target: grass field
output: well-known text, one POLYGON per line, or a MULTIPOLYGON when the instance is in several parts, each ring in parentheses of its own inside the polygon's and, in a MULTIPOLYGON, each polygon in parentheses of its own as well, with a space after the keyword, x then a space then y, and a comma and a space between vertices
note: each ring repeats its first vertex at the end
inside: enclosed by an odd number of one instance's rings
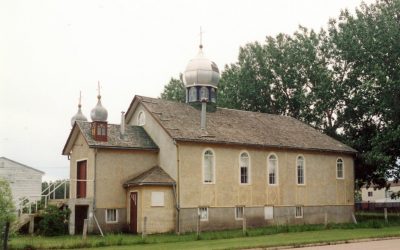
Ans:
POLYGON ((229 249, 253 247, 265 247, 287 245, 300 245, 310 243, 342 241, 365 238, 378 237, 385 237, 400 236, 400 217, 397 215, 390 219, 388 223, 381 219, 371 219, 371 215, 365 215, 364 220, 361 215, 357 225, 351 223, 343 224, 330 224, 326 227, 323 225, 292 225, 272 226, 260 228, 249 229, 244 237, 241 229, 212 232, 202 232, 199 237, 193 233, 180 235, 172 234, 168 234, 150 235, 143 239, 139 236, 126 234, 111 234, 104 237, 90 234, 86 240, 82 240, 80 236, 60 236, 56 237, 28 236, 15 236, 11 238, 10 245, 10 249, 77 249, 81 248, 100 249, 128 249, 139 247, 145 249, 194 249, 229 249))

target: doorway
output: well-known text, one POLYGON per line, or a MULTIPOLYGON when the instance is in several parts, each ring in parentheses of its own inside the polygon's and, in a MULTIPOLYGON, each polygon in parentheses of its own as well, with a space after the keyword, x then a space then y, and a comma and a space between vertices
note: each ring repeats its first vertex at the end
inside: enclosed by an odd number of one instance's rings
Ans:
POLYGON ((89 206, 87 205, 76 205, 75 208, 75 234, 82 234, 83 230, 84 220, 88 218, 88 210, 89 206))
POLYGON ((131 192, 130 195, 130 231, 135 234, 137 233, 137 216, 138 198, 138 193, 136 192, 131 192))

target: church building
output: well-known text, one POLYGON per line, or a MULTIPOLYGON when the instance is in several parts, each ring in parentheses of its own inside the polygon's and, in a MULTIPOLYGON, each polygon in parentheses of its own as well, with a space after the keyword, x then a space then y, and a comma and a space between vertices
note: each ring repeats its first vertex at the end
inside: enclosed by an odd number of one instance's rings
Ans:
POLYGON ((69 207, 71 211, 69 226, 70 235, 82 232, 84 219, 88 219, 88 232, 125 232, 139 233, 144 230, 148 233, 195 231, 199 223, 201 230, 215 230, 241 227, 244 219, 248 227, 282 224, 335 223, 350 221, 353 212, 354 196, 354 169, 353 161, 356 151, 340 142, 291 117, 222 108, 217 107, 219 72, 217 65, 203 55, 201 44, 198 55, 190 61, 184 73, 186 92, 186 103, 181 103, 136 95, 126 111, 121 115, 121 124, 108 124, 107 119, 108 111, 102 106, 100 92, 97 105, 91 112, 91 122, 82 114, 80 103, 78 113, 71 119, 72 129, 61 154, 68 156, 70 163, 70 192, 69 207))

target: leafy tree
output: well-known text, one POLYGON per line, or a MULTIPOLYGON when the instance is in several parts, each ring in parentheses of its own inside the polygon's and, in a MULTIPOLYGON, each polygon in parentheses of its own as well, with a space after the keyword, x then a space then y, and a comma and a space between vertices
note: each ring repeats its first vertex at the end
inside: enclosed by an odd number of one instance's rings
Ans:
POLYGON ((0 223, 8 222, 12 222, 15 218, 15 209, 14 205, 11 191, 9 183, 5 180, 1 178, 0 179, 0 223))
POLYGON ((0 179, 0 240, 1 246, 3 243, 3 238, 1 232, 2 232, 4 227, 7 222, 12 223, 15 219, 15 209, 14 205, 11 191, 9 183, 5 180, 1 178, 0 179))
POLYGON ((186 100, 186 96, 184 84, 182 80, 182 74, 180 74, 180 79, 171 78, 169 83, 165 86, 163 91, 161 94, 161 98, 163 99, 175 101, 184 103, 186 100))
POLYGON ((368 5, 363 3, 356 11, 355 16, 344 10, 337 20, 331 20, 329 30, 331 40, 337 48, 339 60, 349 66, 347 76, 346 91, 347 95, 344 100, 346 108, 340 118, 343 130, 343 137, 349 144, 357 149, 361 154, 356 166, 357 178, 383 186, 388 178, 400 179, 400 173, 400 92, 400 1, 392 0, 379 0, 374 4, 368 5))

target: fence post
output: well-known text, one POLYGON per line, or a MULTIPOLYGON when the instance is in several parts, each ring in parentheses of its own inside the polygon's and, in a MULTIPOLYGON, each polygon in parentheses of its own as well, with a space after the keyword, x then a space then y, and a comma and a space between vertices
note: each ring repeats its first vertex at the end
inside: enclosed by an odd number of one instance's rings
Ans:
POLYGON ((324 224, 326 228, 328 224, 328 215, 326 211, 324 215, 325 216, 324 219, 324 224))
POLYGON ((358 224, 354 213, 353 211, 352 216, 352 217, 354 224, 358 224))
POLYGON ((242 225, 243 235, 246 235, 246 230, 247 232, 246 226, 247 228, 246 222, 246 218, 247 217, 243 216, 242 225))
POLYGON ((198 240, 200 233, 200 214, 198 214, 197 217, 197 225, 196 226, 197 238, 198 240))
POLYGON ((88 219, 84 219, 84 223, 83 227, 82 238, 84 240, 86 240, 87 236, 88 223, 88 219))
POLYGON ((147 227, 146 229, 147 225, 147 218, 145 215, 143 222, 142 235, 142 239, 144 239, 146 235, 146 233, 147 227))
POLYGON ((29 214, 29 227, 28 231, 30 235, 31 233, 31 236, 34 232, 34 216, 33 214, 29 214))
POLYGON ((385 206, 384 210, 384 214, 385 222, 388 223, 388 217, 387 213, 387 209, 385 206))
POLYGON ((5 225, 4 237, 3 241, 4 239, 3 244, 3 248, 4 250, 8 250, 8 240, 9 232, 10 222, 7 221, 5 225))
POLYGON ((65 181, 64 184, 64 201, 66 199, 67 187, 67 181, 65 181))

